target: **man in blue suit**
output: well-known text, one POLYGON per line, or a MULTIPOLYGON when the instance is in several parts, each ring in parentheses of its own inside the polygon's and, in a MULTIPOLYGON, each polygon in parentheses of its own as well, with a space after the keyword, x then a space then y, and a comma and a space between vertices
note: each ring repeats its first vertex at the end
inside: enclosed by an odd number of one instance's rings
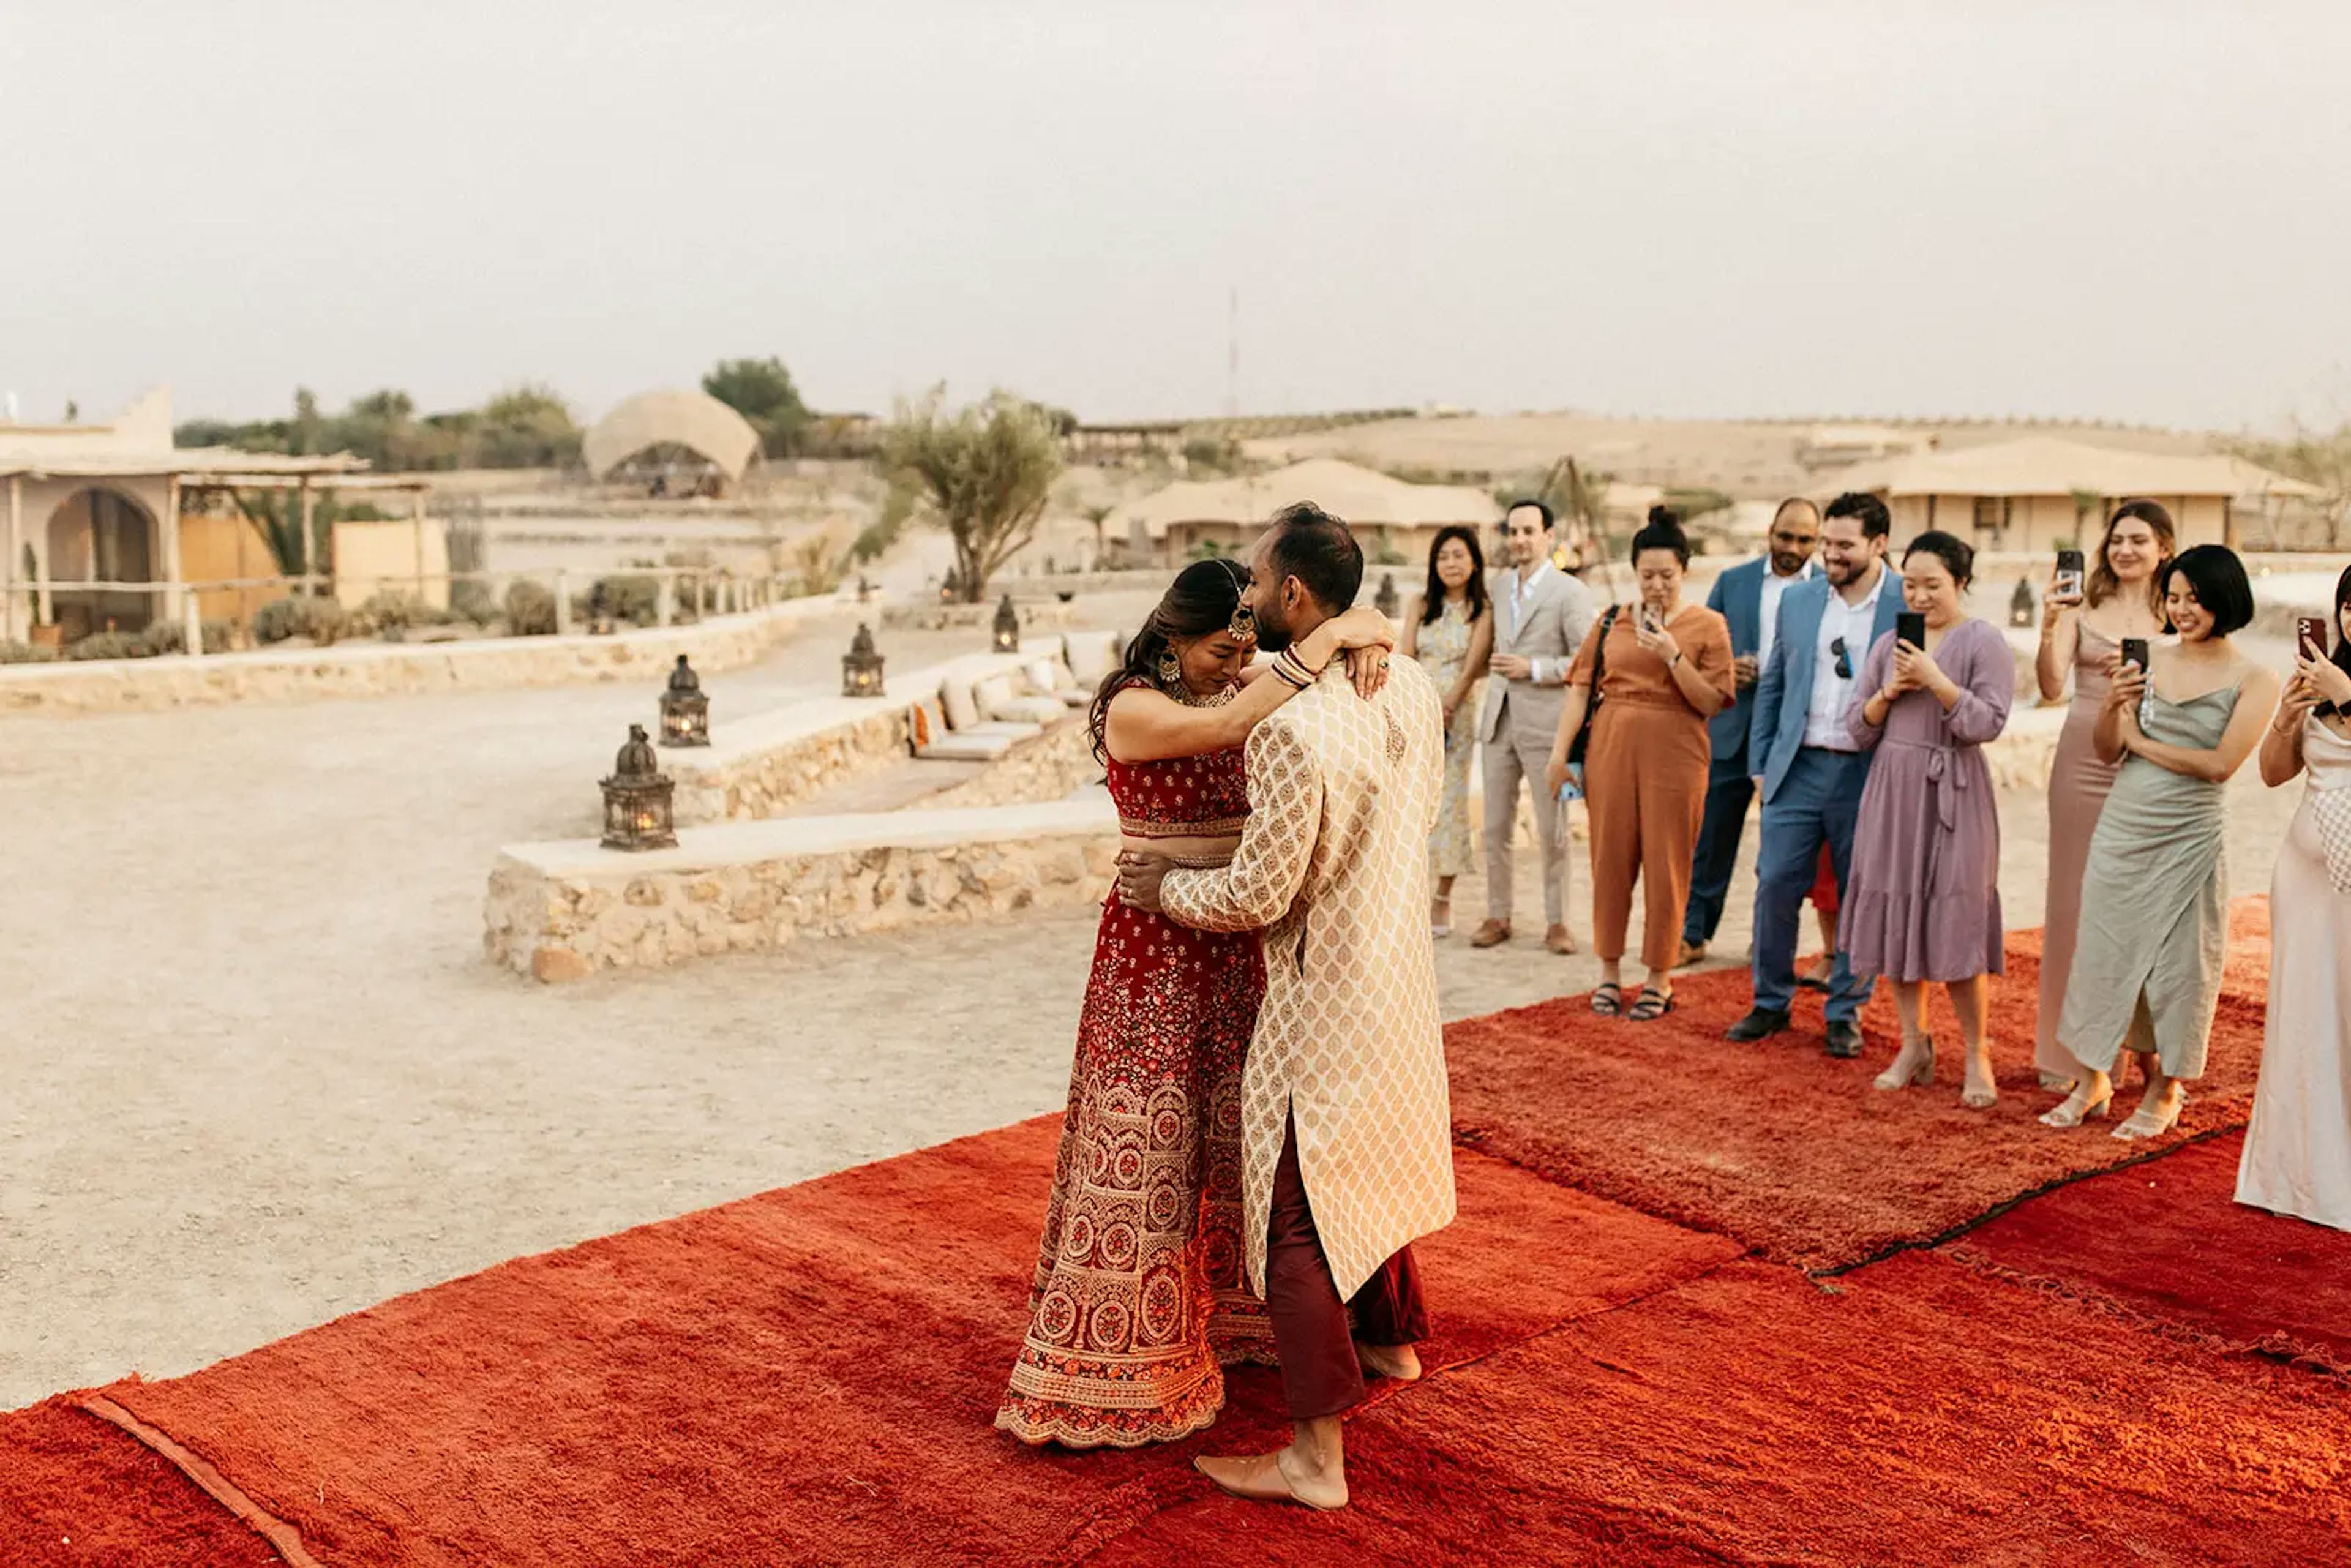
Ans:
POLYGON ((1819 505, 1801 496, 1782 501, 1771 519, 1765 557, 1729 569, 1718 577, 1706 603, 1726 619, 1730 635, 1737 686, 1735 701, 1708 721, 1711 759, 1702 825, 1695 853, 1681 958, 1683 967, 1703 959, 1720 922, 1755 787, 1749 758, 1755 689, 1774 646, 1781 600, 1786 589, 1809 578, 1821 524, 1819 505))
MULTIPOLYGON (((1782 597, 1777 637, 1758 686, 1749 761, 1763 797, 1754 927, 1753 1009, 1727 1032, 1734 1041, 1758 1041, 1788 1029, 1795 988, 1794 959, 1802 900, 1815 880, 1822 844, 1827 843, 1842 903, 1859 807, 1871 759, 1848 736, 1844 718, 1863 662, 1877 638, 1894 629, 1904 601, 1886 564, 1891 515, 1877 497, 1847 492, 1824 508, 1821 534, 1822 576, 1789 588, 1782 597)), ((1858 1016, 1873 985, 1852 975, 1849 960, 1840 952, 1831 977, 1826 1007, 1826 1049, 1833 1057, 1857 1057, 1863 1048, 1858 1016)))

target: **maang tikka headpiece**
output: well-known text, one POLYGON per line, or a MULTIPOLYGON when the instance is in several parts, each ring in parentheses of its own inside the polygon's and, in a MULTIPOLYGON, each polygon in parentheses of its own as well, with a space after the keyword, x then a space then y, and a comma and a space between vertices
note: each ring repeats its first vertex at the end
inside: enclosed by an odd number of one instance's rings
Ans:
POLYGON ((1228 633, 1237 640, 1254 642, 1257 636, 1257 620, 1246 599, 1249 579, 1237 563, 1226 558, 1218 558, 1235 578, 1239 598, 1228 625, 1228 633))

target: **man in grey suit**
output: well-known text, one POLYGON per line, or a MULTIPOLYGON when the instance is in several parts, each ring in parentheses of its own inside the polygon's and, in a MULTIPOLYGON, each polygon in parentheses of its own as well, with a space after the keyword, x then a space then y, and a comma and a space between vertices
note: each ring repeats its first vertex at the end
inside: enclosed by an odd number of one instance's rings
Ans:
POLYGON ((1577 946, 1566 922, 1567 835, 1562 807, 1545 787, 1546 771, 1562 707, 1570 665, 1594 617, 1592 595, 1583 583, 1552 564, 1554 518, 1547 504, 1524 499, 1510 506, 1504 522, 1508 566, 1491 580, 1489 597, 1496 621, 1494 646, 1478 732, 1484 752, 1484 840, 1487 866, 1488 917, 1472 937, 1473 946, 1490 947, 1511 937, 1514 830, 1519 790, 1522 781, 1531 789, 1542 871, 1547 948, 1555 953, 1573 953, 1577 946))

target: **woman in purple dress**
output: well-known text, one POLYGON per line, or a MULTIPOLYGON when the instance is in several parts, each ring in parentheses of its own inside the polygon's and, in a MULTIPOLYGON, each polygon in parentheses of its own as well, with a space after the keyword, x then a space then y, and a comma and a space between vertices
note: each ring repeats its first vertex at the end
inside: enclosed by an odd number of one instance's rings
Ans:
POLYGON ((1889 1091, 1932 1082, 1936 1051, 1924 1019, 1926 985, 1942 982, 1958 1015, 1967 1053, 1962 1106, 1983 1110, 1998 1100, 1986 1039, 1988 977, 2003 971, 2003 928, 1998 886, 2000 839, 1992 781, 1980 748, 2004 730, 2015 690, 2015 658, 2002 632, 1962 612, 1974 562, 1972 548, 1950 534, 1928 530, 1910 544, 1903 564, 1905 605, 1924 620, 1923 646, 1887 633, 1870 651, 1846 723, 1859 747, 1877 751, 1860 807, 1839 935, 1855 973, 1884 976, 1894 986, 1904 1037, 1899 1054, 1874 1086, 1889 1091))

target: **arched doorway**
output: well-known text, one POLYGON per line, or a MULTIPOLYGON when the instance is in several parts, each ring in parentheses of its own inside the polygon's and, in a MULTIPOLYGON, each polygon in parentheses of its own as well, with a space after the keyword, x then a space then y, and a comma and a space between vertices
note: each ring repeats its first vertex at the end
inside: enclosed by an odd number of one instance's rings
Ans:
MULTIPOLYGON (((47 580, 58 583, 150 583, 156 580, 157 538, 154 517, 133 498, 110 488, 95 486, 74 492, 51 513, 47 527, 47 580)), ((144 589, 57 588, 52 591, 54 618, 68 643, 108 629, 141 632, 161 614, 162 596, 144 589)))

